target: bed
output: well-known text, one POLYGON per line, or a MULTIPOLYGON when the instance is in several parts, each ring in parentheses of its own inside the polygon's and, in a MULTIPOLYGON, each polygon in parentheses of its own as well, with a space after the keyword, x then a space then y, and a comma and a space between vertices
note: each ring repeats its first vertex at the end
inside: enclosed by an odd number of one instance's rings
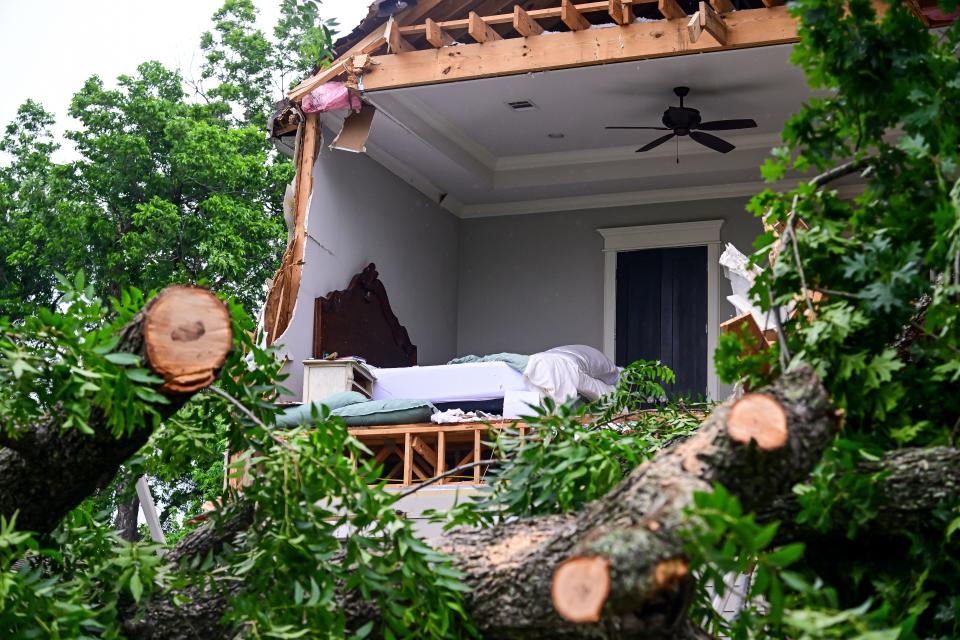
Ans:
POLYGON ((426 399, 441 409, 461 408, 465 411, 478 409, 512 418, 529 412, 528 404, 538 404, 543 397, 549 396, 560 402, 579 395, 592 399, 610 391, 615 381, 597 374, 597 369, 606 367, 616 374, 616 366, 596 349, 579 345, 560 347, 526 357, 513 354, 499 354, 488 357, 509 356, 506 361, 491 361, 425 366, 416 366, 416 347, 410 341, 408 332, 393 312, 384 286, 380 280, 375 265, 371 263, 361 272, 355 275, 346 289, 331 292, 315 301, 314 356, 323 359, 331 354, 362 359, 376 378, 371 391, 374 400, 401 399, 426 399))
MULTIPOLYGON (((477 463, 489 457, 488 431, 516 427, 523 433, 527 427, 514 419, 531 413, 529 406, 538 404, 544 396, 577 395, 581 389, 598 394, 613 388, 589 375, 590 359, 560 348, 532 355, 500 354, 462 359, 485 361, 417 367, 417 351, 404 327, 393 312, 374 263, 353 277, 347 289, 331 292, 315 301, 314 358, 344 357, 362 360, 374 377, 371 406, 374 402, 425 400, 441 410, 486 412, 478 414, 482 422, 465 423, 456 417, 442 417, 443 411, 434 412, 430 422, 403 423, 387 421, 350 428, 350 433, 368 447, 372 460, 382 468, 380 479, 392 485, 404 486, 442 475, 441 483, 465 482, 473 484, 481 482, 487 466, 477 463), (449 469, 464 470, 447 478, 449 469)), ((594 349, 594 355, 614 366, 611 361, 594 349)))

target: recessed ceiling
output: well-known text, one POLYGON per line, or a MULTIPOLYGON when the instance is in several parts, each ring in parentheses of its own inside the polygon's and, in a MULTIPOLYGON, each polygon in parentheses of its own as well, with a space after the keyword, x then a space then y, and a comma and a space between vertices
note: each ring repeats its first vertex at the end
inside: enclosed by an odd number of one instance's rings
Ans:
POLYGON ((372 156, 407 179, 412 175, 468 210, 496 211, 489 206, 542 199, 573 198, 617 193, 754 182, 759 181, 759 164, 777 142, 782 125, 809 95, 801 70, 789 64, 790 46, 785 45, 673 57, 367 93, 366 98, 378 108, 368 147, 372 156), (676 161, 677 145, 672 141, 644 154, 634 151, 658 135, 656 131, 607 131, 605 125, 659 125, 665 107, 679 104, 671 89, 680 84, 691 88, 685 105, 699 109, 704 120, 754 118, 758 128, 717 133, 739 147, 726 155, 704 148, 685 137, 679 140, 679 165, 676 161), (508 103, 529 100, 536 108, 514 110, 508 103))

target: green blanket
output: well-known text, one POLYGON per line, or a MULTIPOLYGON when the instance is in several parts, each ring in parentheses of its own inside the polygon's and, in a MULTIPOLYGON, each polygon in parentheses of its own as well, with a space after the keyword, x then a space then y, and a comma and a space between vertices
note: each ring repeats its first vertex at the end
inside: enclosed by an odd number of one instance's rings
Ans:
POLYGON ((484 356, 469 355, 453 359, 447 364, 458 364, 488 362, 503 362, 522 374, 526 367, 530 356, 512 353, 498 353, 484 356))

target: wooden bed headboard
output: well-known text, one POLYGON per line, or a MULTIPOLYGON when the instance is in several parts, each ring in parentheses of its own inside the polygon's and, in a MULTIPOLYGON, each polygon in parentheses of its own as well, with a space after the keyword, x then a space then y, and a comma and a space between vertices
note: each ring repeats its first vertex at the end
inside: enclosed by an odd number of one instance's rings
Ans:
POLYGON ((415 366, 417 362, 417 348, 411 342, 407 331, 400 323, 391 308, 386 291, 378 276, 375 266, 372 262, 360 273, 354 276, 346 289, 332 292, 315 299, 314 340, 314 358, 321 358, 336 351, 341 357, 358 355, 374 366, 385 367, 415 366))

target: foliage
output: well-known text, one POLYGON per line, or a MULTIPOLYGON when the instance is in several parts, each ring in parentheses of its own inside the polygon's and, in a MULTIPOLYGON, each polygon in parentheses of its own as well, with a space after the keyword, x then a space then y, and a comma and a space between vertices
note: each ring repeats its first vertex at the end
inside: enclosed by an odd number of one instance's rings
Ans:
POLYGON ((116 296, 127 287, 151 290, 173 282, 203 282, 238 299, 251 310, 263 299, 263 283, 272 275, 287 240, 282 205, 284 189, 294 175, 291 162, 274 151, 264 132, 273 97, 283 93, 289 74, 300 73, 330 57, 330 23, 320 20, 315 0, 284 0, 273 40, 256 27, 257 12, 251 0, 227 0, 213 17, 214 28, 200 39, 205 56, 198 82, 185 82, 180 73, 153 61, 141 64, 134 75, 119 77, 113 89, 93 75, 74 96, 68 113, 78 125, 66 134, 75 158, 62 163, 54 159, 62 144, 52 137, 53 116, 34 100, 26 100, 0 140, 0 152, 10 159, 0 170, 0 314, 20 318, 56 303, 54 272, 85 272, 100 297, 116 296))
MULTIPOLYGON (((236 343, 220 377, 223 391, 249 409, 254 419, 219 397, 206 396, 197 407, 189 405, 153 439, 165 464, 175 468, 193 456, 210 454, 210 437, 203 427, 218 423, 226 425, 233 451, 246 451, 234 473, 253 458, 260 470, 255 484, 245 488, 244 499, 255 505, 253 526, 221 552, 175 570, 163 562, 156 545, 124 542, 94 513, 92 500, 75 510, 54 534, 45 540, 15 529, 15 521, 0 523, 0 589, 5 595, 0 613, 0 631, 7 637, 120 637, 125 608, 161 593, 171 598, 196 584, 227 590, 230 604, 225 621, 243 627, 251 637, 385 637, 410 637, 412 627, 423 638, 467 637, 474 634, 461 604, 463 588, 448 560, 415 538, 410 523, 394 510, 395 495, 367 483, 368 465, 355 470, 351 458, 360 458, 363 446, 349 436, 342 421, 318 414, 309 429, 281 430, 275 427, 281 362, 254 344, 254 323, 238 303, 230 302, 236 343), (340 600, 346 591, 377 606, 380 616, 362 629, 348 629, 340 600)), ((94 410, 116 418, 111 427, 116 436, 153 426, 154 404, 164 400, 149 386, 160 381, 138 368, 137 357, 114 350, 117 331, 144 299, 134 291, 113 304, 113 321, 91 329, 107 313, 89 286, 65 290, 61 315, 42 313, 20 325, 3 327, 3 415, 33 420, 61 403, 73 420, 63 428, 87 429, 85 421, 94 410), (79 393, 86 412, 68 408, 79 393), (93 379, 98 389, 79 389, 93 379)), ((210 518, 219 522, 235 516, 239 504, 234 493, 227 492, 210 518)))
POLYGON ((461 503, 448 513, 433 514, 437 518, 446 520, 446 528, 463 524, 488 526, 510 516, 571 512, 606 494, 634 468, 662 448, 690 435, 699 428, 703 413, 693 413, 680 402, 667 402, 662 384, 676 380, 673 372, 660 362, 637 361, 623 370, 615 392, 595 402, 577 406, 557 405, 546 398, 542 407, 531 407, 533 415, 524 417, 525 433, 516 428, 505 429, 491 445, 498 463, 489 469, 481 497, 461 503), (651 398, 663 403, 654 410, 648 409, 651 398))
POLYGON ((0 415, 5 416, 3 437, 8 441, 22 437, 38 419, 56 409, 63 417, 62 429, 74 428, 86 433, 94 433, 88 423, 92 412, 96 409, 107 415, 107 425, 116 436, 128 435, 137 430, 156 426, 159 416, 153 405, 169 402, 149 386, 162 381, 141 365, 140 357, 131 353, 114 351, 120 342, 119 330, 142 307, 143 299, 138 292, 127 293, 114 305, 115 319, 101 326, 97 325, 106 311, 94 294, 92 286, 85 286, 82 277, 78 277, 72 289, 67 289, 61 298, 62 312, 56 314, 43 308, 17 328, 0 319, 0 415))
POLYGON ((855 638, 861 640, 896 640, 901 630, 886 626, 885 611, 869 611, 870 601, 849 610, 840 610, 837 592, 819 580, 811 583, 802 574, 788 568, 798 563, 804 552, 804 544, 799 542, 772 547, 780 523, 758 524, 753 514, 743 514, 739 500, 718 484, 711 493, 699 492, 694 495, 694 504, 688 512, 688 526, 680 532, 684 540, 684 551, 697 575, 697 594, 691 612, 712 634, 738 638, 784 637, 812 639, 831 638, 855 638), (712 598, 723 598, 732 594, 743 601, 742 609, 728 622, 711 604, 712 598), (737 591, 742 586, 734 582, 738 578, 745 578, 746 591, 737 591))
MULTIPOLYGON (((767 180, 776 181, 793 171, 809 176, 796 189, 758 194, 748 208, 771 225, 787 225, 783 239, 770 232, 757 239, 753 263, 765 269, 750 293, 764 309, 776 305, 796 309, 783 324, 784 339, 766 354, 744 357, 752 345, 737 336, 723 336, 716 356, 718 371, 729 382, 740 378, 753 387, 772 379, 784 369, 802 362, 813 365, 844 416, 843 434, 804 486, 797 487, 801 525, 810 528, 830 555, 829 563, 810 550, 796 570, 796 603, 781 622, 792 626, 791 637, 955 637, 960 630, 954 587, 958 574, 956 545, 945 533, 953 518, 935 514, 921 531, 895 526, 881 532, 875 520, 878 509, 877 477, 858 474, 857 465, 895 448, 956 444, 960 399, 955 392, 960 366, 960 196, 958 153, 960 126, 954 106, 960 101, 960 28, 956 24, 939 33, 927 31, 902 3, 892 3, 880 19, 869 0, 798 0, 790 6, 801 27, 792 60, 804 69, 811 88, 822 89, 784 127, 784 144, 762 168, 767 180), (854 198, 842 199, 831 180, 842 175, 858 175, 864 191, 854 198), (833 595, 828 603, 819 597, 825 591, 833 595), (793 226, 799 218, 809 227, 793 226)), ((944 504, 943 514, 955 513, 956 505, 944 504)))

